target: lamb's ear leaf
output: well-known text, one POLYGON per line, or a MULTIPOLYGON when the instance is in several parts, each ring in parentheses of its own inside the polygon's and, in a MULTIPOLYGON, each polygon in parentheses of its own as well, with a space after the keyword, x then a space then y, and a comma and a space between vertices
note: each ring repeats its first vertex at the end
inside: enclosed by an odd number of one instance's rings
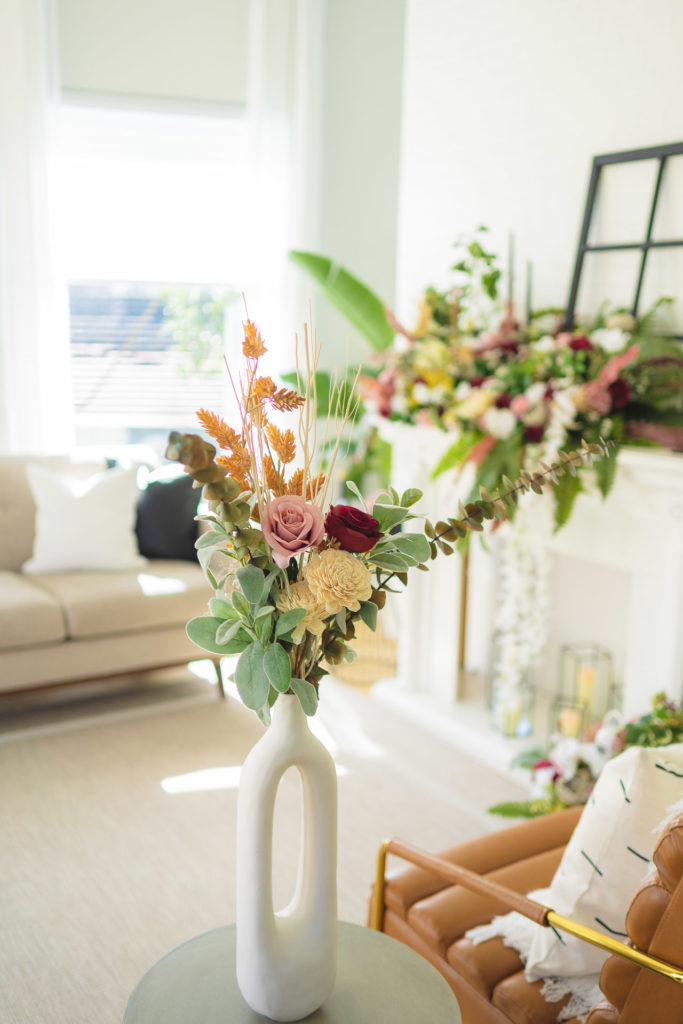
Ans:
POLYGON ((227 642, 220 643, 216 642, 216 632, 225 620, 209 616, 198 616, 187 623, 186 630, 188 637, 199 647, 212 653, 226 656, 242 652, 249 643, 250 639, 246 633, 239 632, 227 642))
POLYGON ((243 651, 238 662, 235 673, 235 680, 239 694, 245 706, 253 710, 258 711, 267 703, 270 686, 269 680, 264 669, 264 649, 260 641, 253 641, 243 651))
POLYGON ((313 684, 305 680, 295 678, 291 678, 291 688, 298 698, 304 713, 308 716, 314 716, 317 710, 318 700, 316 689, 313 684))
POLYGON ((306 614, 306 609, 302 608, 294 608, 283 613, 277 618, 275 633, 276 637, 280 637, 292 630, 299 624, 306 614))
POLYGON ((263 661, 263 667, 272 687, 282 693, 286 693, 290 687, 291 675, 291 666, 289 657, 283 647, 276 643, 266 649, 263 661))
POLYGON ((236 573, 239 584, 243 594, 252 606, 258 605, 262 598, 265 586, 265 576, 262 570, 251 564, 249 564, 240 568, 236 573))

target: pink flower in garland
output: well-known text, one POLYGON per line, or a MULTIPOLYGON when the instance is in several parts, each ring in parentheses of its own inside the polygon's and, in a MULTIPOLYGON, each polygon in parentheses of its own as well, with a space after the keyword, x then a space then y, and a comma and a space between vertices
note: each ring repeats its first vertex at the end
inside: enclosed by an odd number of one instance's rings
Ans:
POLYGON ((274 562, 282 569, 286 569, 291 558, 316 545, 322 540, 324 533, 324 521, 321 509, 307 502, 300 495, 283 495, 273 499, 265 505, 262 515, 261 526, 266 541, 271 550, 274 562))

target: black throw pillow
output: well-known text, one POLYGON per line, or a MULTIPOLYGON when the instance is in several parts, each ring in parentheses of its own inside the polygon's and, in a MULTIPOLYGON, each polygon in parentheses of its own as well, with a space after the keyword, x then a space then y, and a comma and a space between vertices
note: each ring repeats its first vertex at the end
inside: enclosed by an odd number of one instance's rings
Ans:
POLYGON ((184 474, 169 479, 167 468, 150 475, 147 485, 138 498, 136 529, 139 551, 142 556, 152 559, 178 559, 196 562, 197 555, 194 545, 198 535, 198 523, 194 520, 202 490, 193 487, 191 478, 184 474))

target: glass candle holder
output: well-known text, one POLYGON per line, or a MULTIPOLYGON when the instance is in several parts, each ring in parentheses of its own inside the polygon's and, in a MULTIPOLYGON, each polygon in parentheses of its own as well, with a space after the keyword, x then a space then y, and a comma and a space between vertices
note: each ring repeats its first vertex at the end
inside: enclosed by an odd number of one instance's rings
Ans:
POLYGON ((573 644, 562 646, 560 653, 560 686, 559 697, 564 701, 583 708, 583 726, 590 726, 602 720, 612 705, 613 692, 612 654, 605 648, 596 644, 573 644))
POLYGON ((535 697, 534 687, 527 682, 522 682, 512 695, 506 695, 504 699, 494 697, 492 712, 494 724, 505 737, 526 738, 532 734, 534 713, 535 697))
POLYGON ((580 703, 569 698, 559 697, 553 702, 550 715, 549 730, 549 735, 559 735, 578 739, 582 739, 586 725, 585 720, 584 706, 580 703))

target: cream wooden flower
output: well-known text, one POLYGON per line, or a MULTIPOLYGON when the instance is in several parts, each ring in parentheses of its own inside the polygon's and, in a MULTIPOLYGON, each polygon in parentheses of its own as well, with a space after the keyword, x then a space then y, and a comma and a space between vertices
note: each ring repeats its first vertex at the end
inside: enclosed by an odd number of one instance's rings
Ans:
POLYGON ((324 605, 314 595, 306 581, 299 581, 289 585, 289 590, 280 591, 276 600, 277 609, 283 613, 289 610, 303 608, 307 611, 305 615, 292 632, 292 639, 296 644, 301 641, 306 631, 318 636, 323 632, 325 625, 323 618, 329 615, 324 605))
POLYGON ((335 614, 344 608, 354 612, 359 610, 361 601, 367 601, 372 594, 371 577, 369 570, 359 559, 349 552, 335 549, 328 549, 313 555, 305 570, 305 579, 317 600, 324 606, 328 614, 335 614))

